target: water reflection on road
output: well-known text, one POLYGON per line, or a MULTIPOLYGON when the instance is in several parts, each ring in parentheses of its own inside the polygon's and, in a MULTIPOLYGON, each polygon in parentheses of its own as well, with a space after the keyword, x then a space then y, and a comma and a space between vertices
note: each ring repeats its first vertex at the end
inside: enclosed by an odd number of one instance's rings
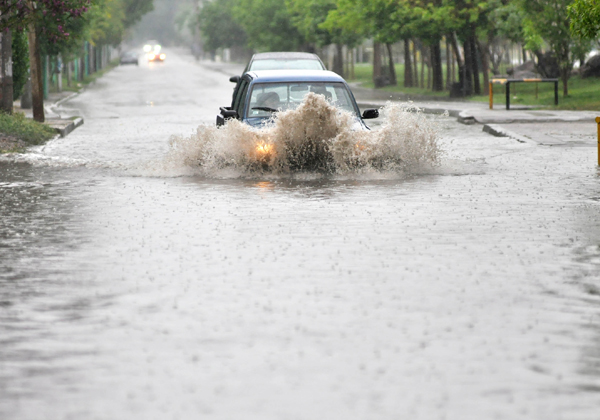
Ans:
MULTIPOLYGON (((441 118, 445 155, 440 168, 383 179, 334 177, 230 179, 132 176, 131 171, 109 165, 66 169, 9 162, 0 162, 0 417, 14 419, 244 418, 419 419, 595 419, 600 401, 599 343, 600 231, 598 178, 591 164, 582 164, 590 150, 544 148, 486 136, 478 130, 441 118)), ((69 140, 83 143, 83 137, 109 142, 118 141, 82 129, 69 140)), ((69 156, 66 140, 46 149, 69 156)), ((162 148, 153 142, 151 155, 162 148)), ((125 77, 124 69, 111 77, 125 77)))

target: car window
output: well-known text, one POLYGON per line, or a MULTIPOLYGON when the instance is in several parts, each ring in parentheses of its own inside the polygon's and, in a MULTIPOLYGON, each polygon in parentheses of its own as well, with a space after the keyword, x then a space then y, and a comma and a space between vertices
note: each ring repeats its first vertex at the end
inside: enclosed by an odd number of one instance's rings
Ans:
POLYGON ((303 101, 305 96, 310 92, 316 93, 322 95, 337 108, 350 112, 357 115, 353 100, 348 90, 344 84, 340 83, 312 82, 305 82, 301 83, 258 83, 253 86, 250 96, 249 108, 245 117, 271 117, 273 110, 280 110, 295 109, 303 101))
POLYGON ((232 104, 232 108, 237 111, 239 116, 242 116, 243 111, 243 107, 246 99, 248 87, 249 82, 245 79, 240 80, 240 85, 237 91, 237 95, 234 99, 232 104))
POLYGON ((324 70, 323 66, 319 60, 309 59, 291 59, 287 60, 277 59, 265 59, 263 60, 256 60, 251 63, 249 71, 266 70, 282 70, 286 69, 309 70, 324 70))

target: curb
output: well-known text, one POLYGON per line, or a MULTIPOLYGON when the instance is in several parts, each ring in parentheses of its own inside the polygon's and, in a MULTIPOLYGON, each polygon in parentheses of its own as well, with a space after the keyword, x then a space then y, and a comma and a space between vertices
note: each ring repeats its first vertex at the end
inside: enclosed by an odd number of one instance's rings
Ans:
POLYGON ((61 118, 59 113, 55 111, 55 108, 61 104, 70 100, 79 95, 82 92, 74 92, 68 96, 61 99, 54 103, 48 105, 45 109, 47 113, 59 115, 59 118, 46 118, 45 124, 51 127, 63 138, 72 132, 76 128, 83 125, 84 121, 82 117, 72 117, 65 119, 61 118))
POLYGON ((496 124, 484 124, 482 131, 497 137, 506 137, 511 138, 521 143, 535 143, 531 139, 508 130, 501 126, 496 124))
POLYGON ((70 133, 76 128, 84 124, 84 120, 80 117, 73 117, 69 119, 48 119, 43 123, 51 127, 62 137, 66 137, 70 133))

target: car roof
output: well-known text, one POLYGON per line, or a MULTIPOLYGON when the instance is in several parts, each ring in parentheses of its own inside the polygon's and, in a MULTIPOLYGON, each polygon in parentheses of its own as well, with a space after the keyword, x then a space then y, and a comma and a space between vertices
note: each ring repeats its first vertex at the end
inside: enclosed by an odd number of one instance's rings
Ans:
POLYGON ((252 78, 252 83, 286 82, 340 82, 345 83, 345 80, 340 76, 332 71, 322 70, 257 70, 246 73, 252 78))
POLYGON ((266 52, 264 53, 257 53, 252 56, 252 61, 256 60, 277 59, 311 59, 320 61, 320 58, 316 54, 303 52, 266 52))

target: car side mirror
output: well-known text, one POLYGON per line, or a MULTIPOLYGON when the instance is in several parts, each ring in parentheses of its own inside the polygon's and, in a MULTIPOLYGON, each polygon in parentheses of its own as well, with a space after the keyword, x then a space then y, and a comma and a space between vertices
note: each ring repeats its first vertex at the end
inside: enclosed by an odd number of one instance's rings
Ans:
POLYGON ((220 114, 226 119, 234 118, 238 118, 238 114, 236 110, 234 110, 229 107, 220 107, 220 114))
POLYGON ((240 79, 241 79, 240 76, 234 76, 230 77, 229 81, 233 83, 239 83, 240 79))
POLYGON ((378 118, 379 116, 379 110, 377 109, 367 109, 363 112, 362 117, 364 119, 371 119, 378 118))
POLYGON ((218 126, 222 126, 225 124, 226 120, 234 118, 238 118, 238 114, 237 111, 231 109, 231 107, 220 107, 220 113, 221 114, 217 115, 216 124, 218 126))

